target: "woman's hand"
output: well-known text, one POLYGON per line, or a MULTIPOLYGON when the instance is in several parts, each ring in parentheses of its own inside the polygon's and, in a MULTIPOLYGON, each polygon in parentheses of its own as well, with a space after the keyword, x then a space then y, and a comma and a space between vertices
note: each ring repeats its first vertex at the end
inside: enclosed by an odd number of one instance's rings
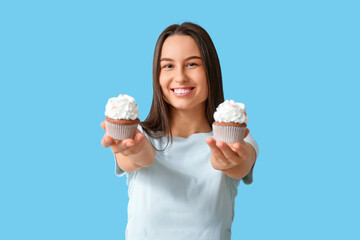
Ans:
MULTIPOLYGON (((139 153, 144 146, 145 142, 145 137, 138 129, 137 132, 134 138, 135 139, 132 139, 116 140, 109 136, 105 134, 101 141, 102 145, 106 148, 110 146, 113 153, 115 154, 120 153, 125 156, 127 156, 139 153)), ((104 120, 101 124, 101 126, 106 132, 106 128, 104 120)))
MULTIPOLYGON (((226 143, 222 141, 216 141, 211 137, 207 137, 206 141, 209 146, 211 150, 211 163, 214 169, 222 171, 228 175, 235 178, 240 178, 245 176, 248 172, 255 161, 255 152, 251 145, 245 142, 241 143, 226 143)), ((247 128, 246 132, 245 137, 248 135, 249 131, 247 128)))
MULTIPOLYGON (((155 151, 150 142, 138 129, 135 137, 132 139, 116 140, 106 134, 104 136, 101 141, 102 145, 107 148, 107 147, 111 147, 111 150, 114 154, 117 162, 120 168, 127 172, 132 172, 137 170, 143 167, 149 167, 154 161, 155 155, 155 151)), ((101 127, 106 130, 105 122, 101 122, 101 127)))

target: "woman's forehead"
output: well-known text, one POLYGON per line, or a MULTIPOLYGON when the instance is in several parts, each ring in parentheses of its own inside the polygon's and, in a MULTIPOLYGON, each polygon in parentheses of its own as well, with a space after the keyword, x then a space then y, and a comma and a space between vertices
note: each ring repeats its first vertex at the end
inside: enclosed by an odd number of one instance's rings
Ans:
POLYGON ((175 35, 168 37, 165 41, 162 47, 161 56, 161 58, 182 59, 187 58, 190 56, 197 56, 201 57, 200 51, 198 46, 196 42, 191 36, 183 35, 175 35))

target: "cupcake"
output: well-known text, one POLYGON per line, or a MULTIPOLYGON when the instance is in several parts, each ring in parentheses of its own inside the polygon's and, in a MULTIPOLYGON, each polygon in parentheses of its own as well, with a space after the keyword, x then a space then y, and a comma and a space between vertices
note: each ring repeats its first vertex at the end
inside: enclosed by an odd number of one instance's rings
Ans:
POLYGON ((114 139, 118 140, 122 140, 128 138, 133 138, 136 134, 138 124, 140 124, 138 107, 133 98, 127 95, 120 94, 118 97, 114 97, 109 99, 107 103, 106 108, 105 115, 106 133, 114 139))
POLYGON ((245 135, 248 119, 245 109, 245 105, 242 103, 238 103, 232 100, 226 100, 218 106, 214 114, 215 121, 213 124, 213 132, 215 140, 219 140, 228 143, 243 142, 245 135))

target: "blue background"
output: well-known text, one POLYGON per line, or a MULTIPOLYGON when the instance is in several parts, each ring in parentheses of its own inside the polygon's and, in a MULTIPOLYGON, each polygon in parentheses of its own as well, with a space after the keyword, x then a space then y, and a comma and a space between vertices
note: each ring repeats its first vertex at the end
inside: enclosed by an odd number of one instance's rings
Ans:
POLYGON ((0 239, 124 239, 127 214, 127 194, 126 177, 119 178, 114 175, 114 161, 110 150, 102 147, 100 142, 104 132, 100 126, 108 98, 123 93, 134 96, 140 108, 140 117, 143 121, 149 112, 152 95, 152 60, 155 43, 161 31, 171 24, 191 21, 204 27, 211 36, 219 54, 223 74, 225 98, 246 103, 249 119, 249 129, 260 145, 260 153, 254 173, 254 184, 247 186, 241 183, 236 201, 236 212, 232 230, 234 239, 359 239, 359 159, 356 148, 359 143, 359 69, 360 63, 359 38, 359 1, 279 1, 177 1, 36 1, 14 1, 0 2, 0 96, 1 116, 0 187, 0 239))

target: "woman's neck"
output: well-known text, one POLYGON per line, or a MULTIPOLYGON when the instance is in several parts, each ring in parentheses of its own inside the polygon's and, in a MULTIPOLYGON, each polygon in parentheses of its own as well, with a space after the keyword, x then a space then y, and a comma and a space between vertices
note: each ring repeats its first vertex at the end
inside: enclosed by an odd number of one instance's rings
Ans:
POLYGON ((179 137, 187 138, 191 135, 197 133, 204 133, 211 132, 211 128, 208 122, 206 117, 204 108, 196 110, 193 109, 189 110, 181 110, 170 108, 170 124, 172 135, 179 137))

